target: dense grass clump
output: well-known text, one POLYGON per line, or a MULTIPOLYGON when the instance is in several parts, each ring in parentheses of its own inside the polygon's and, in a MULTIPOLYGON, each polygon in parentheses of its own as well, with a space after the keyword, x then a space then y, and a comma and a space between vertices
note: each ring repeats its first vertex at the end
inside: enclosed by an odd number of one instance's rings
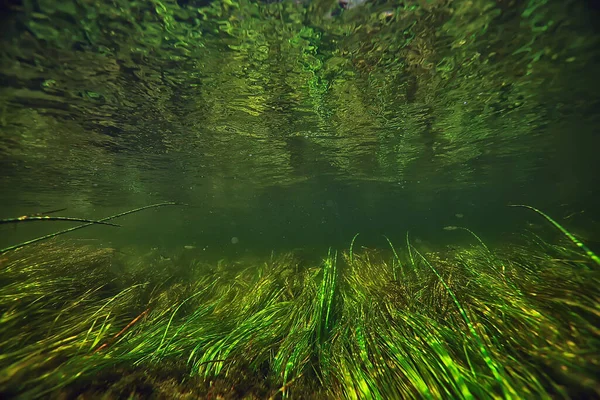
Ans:
POLYGON ((320 264, 314 265, 291 253, 260 260, 250 259, 209 265, 177 254, 167 259, 152 253, 141 255, 56 240, 6 253, 0 263, 0 390, 6 395, 24 397, 71 397, 140 398, 152 395, 167 398, 381 398, 570 398, 600 395, 600 386, 597 376, 600 364, 600 301, 599 270, 593 258, 580 254, 576 247, 548 244, 535 235, 492 251, 478 238, 473 246, 424 253, 407 239, 405 246, 387 251, 362 249, 339 252, 331 250, 320 264))

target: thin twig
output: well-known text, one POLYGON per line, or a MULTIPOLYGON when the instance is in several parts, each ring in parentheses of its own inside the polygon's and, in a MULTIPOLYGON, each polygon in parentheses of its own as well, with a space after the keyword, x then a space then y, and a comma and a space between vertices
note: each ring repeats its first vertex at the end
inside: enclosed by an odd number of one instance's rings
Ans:
POLYGON ((96 353, 101 350, 109 346, 109 344, 113 343, 116 339, 124 333, 132 326, 137 323, 140 319, 148 313, 150 309, 148 308, 135 318, 112 338, 106 342, 94 351, 94 353, 96 353))
MULTIPOLYGON (((23 247, 43 240, 48 239, 70 232, 93 225, 95 223, 87 223, 82 225, 81 225, 43 236, 24 242, 5 248, 0 250, 0 255, 8 251, 23 247)), ((159 203, 142 207, 124 212, 111 216, 99 220, 96 222, 102 222, 126 215, 141 211, 146 209, 159 207, 163 206, 174 205, 180 205, 179 203, 171 202, 165 202, 163 203, 159 203)))
POLYGON ((32 214, 32 216, 40 216, 48 214, 50 214, 58 212, 64 211, 68 208, 59 208, 61 209, 56 209, 43 212, 37 213, 32 214))
POLYGON ((111 223, 93 220, 80 218, 68 217, 63 217, 43 216, 33 215, 27 216, 28 215, 15 218, 1 219, 0 224, 17 223, 23 222, 38 221, 67 221, 84 222, 88 223, 97 224, 107 225, 119 227, 121 225, 111 223))
POLYGON ((301 373, 285 384, 277 390, 274 394, 269 397, 269 400, 274 400, 277 394, 281 393, 284 398, 286 397, 286 391, 296 380, 300 378, 303 374, 301 373))

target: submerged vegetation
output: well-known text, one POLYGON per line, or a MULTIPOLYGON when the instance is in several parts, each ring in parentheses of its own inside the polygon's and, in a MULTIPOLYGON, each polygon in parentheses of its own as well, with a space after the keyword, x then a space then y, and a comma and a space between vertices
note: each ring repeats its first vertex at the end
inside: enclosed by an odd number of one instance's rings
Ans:
POLYGON ((593 249, 544 212, 528 206, 561 232, 561 241, 531 232, 498 244, 484 239, 506 216, 495 211, 509 202, 535 204, 555 215, 585 221, 587 233, 597 231, 597 170, 600 40, 590 5, 576 0, 149 0, 10 0, 1 5, 0 70, 0 203, 4 214, 25 216, 1 220, 2 233, 23 228, 13 236, 0 236, 0 398, 115 398, 447 399, 600 398, 600 260, 593 249), (184 203, 190 207, 172 207, 118 228, 107 221, 148 208, 184 203), (435 232, 464 237, 468 244, 445 246, 419 242, 419 237, 435 232), (111 232, 95 244, 63 235, 85 227, 111 232), (385 250, 369 244, 368 237, 389 234, 385 250), (51 224, 84 223, 61 231, 43 231, 51 224), (58 204, 65 208, 41 214, 23 214, 58 204), (281 250, 263 258, 256 256, 265 248, 281 250), (122 246, 135 233, 137 248, 122 246), (327 251, 309 254, 316 245, 332 247, 327 251), (209 262, 209 253, 228 258, 209 262), (69 217, 53 214, 68 209, 69 217))
POLYGON ((316 266, 292 253, 273 255, 266 260, 223 261, 213 265, 175 255, 168 259, 155 253, 140 255, 68 241, 52 240, 8 252, 1 258, 0 283, 0 392, 11 396, 86 398, 103 393, 104 398, 140 398, 152 394, 169 398, 447 398, 568 398, 600 395, 597 373, 600 367, 600 272, 592 254, 584 255, 570 243, 551 245, 535 234, 523 235, 519 241, 492 250, 477 237, 473 245, 425 253, 411 243, 408 233, 405 247, 388 252, 355 248, 360 238, 355 237, 349 251, 332 251, 316 266))

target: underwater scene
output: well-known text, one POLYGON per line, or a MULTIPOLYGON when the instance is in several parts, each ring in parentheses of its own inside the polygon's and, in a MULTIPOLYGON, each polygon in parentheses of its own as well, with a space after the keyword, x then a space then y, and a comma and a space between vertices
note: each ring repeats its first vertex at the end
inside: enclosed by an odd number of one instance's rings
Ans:
POLYGON ((1 399, 594 399, 600 393, 600 5, 586 0, 3 0, 0 7, 0 395, 1 399))

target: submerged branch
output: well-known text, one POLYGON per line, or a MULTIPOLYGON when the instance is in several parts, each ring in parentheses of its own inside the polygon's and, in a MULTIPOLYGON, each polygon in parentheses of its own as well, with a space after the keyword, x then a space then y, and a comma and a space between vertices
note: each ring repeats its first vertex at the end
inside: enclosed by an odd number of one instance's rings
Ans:
POLYGON ((57 232, 39 237, 34 239, 1 249, 0 250, 0 254, 32 244, 40 241, 48 239, 70 232, 96 224, 98 222, 102 223, 103 222, 123 216, 141 211, 147 209, 160 207, 164 206, 175 205, 180 205, 179 203, 173 202, 164 202, 138 208, 107 217, 94 222, 90 222, 85 224, 74 227, 57 232))
POLYGON ((18 223, 22 222, 43 221, 63 221, 80 222, 84 222, 94 224, 99 224, 119 227, 121 225, 106 222, 87 219, 70 217, 61 217, 43 216, 34 215, 30 216, 23 216, 15 218, 1 219, 0 224, 18 223))

